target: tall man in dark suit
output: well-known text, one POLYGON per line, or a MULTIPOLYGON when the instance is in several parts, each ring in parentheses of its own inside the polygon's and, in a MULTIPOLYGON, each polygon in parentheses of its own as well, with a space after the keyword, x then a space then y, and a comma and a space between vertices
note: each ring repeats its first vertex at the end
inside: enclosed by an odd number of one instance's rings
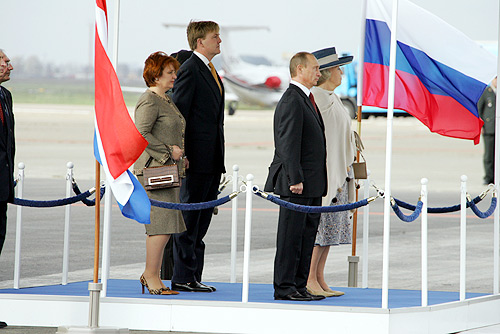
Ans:
MULTIPOLYGON (((317 82, 320 76, 318 61, 311 53, 300 52, 293 56, 290 62, 291 83, 276 107, 274 118, 274 132, 275 152, 265 187, 265 191, 272 191, 286 201, 300 205, 321 206, 321 197, 326 195, 327 187, 326 160, 326 147, 323 121, 310 90, 317 82)), ((315 238, 320 216, 320 213, 302 213, 280 207, 277 237, 277 248, 274 267, 274 298, 278 300, 292 300, 307 301, 323 299, 325 297, 312 295, 306 290, 306 286, 315 238)))
MULTIPOLYGON (((186 177, 181 186, 180 195, 181 202, 188 203, 195 203, 213 200, 217 198, 218 187, 221 176, 225 171, 224 162, 224 134, 223 130, 224 110, 224 88, 221 80, 211 62, 214 56, 220 53, 220 45, 221 41, 218 24, 211 21, 190 21, 187 30, 187 35, 190 48, 194 51, 192 56, 180 67, 173 90, 173 100, 183 115, 186 121, 185 153, 189 163, 189 167, 186 172, 186 177)), ((181 291, 212 292, 215 288, 201 283, 204 260, 205 245, 203 239, 207 232, 212 216, 213 208, 197 211, 183 211, 187 231, 173 235, 174 245, 174 271, 172 279, 172 289, 181 291)))
MULTIPOLYGON (((10 73, 13 69, 9 59, 2 49, 0 49, 0 254, 2 250, 5 239, 7 222, 7 203, 13 201, 14 197, 14 180, 13 176, 14 170, 14 161, 15 147, 13 106, 11 93, 5 88, 1 86, 2 83, 10 80, 10 73)), ((7 327, 6 322, 0 321, 0 328, 7 327)))

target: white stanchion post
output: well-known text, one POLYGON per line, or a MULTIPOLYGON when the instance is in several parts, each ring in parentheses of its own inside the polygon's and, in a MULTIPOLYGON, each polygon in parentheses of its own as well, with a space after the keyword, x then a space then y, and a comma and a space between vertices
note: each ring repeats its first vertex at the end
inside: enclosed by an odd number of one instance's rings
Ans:
POLYGON ((245 221, 244 251, 243 273, 242 296, 242 303, 248 303, 249 285, 249 270, 250 254, 251 234, 252 212, 252 207, 253 185, 254 176, 252 174, 248 174, 246 178, 247 179, 246 190, 246 198, 245 221))
MULTIPOLYGON (((102 262, 101 279, 102 287, 101 296, 106 298, 107 292, 107 282, 109 278, 110 268, 110 254, 111 232, 111 221, 112 199, 113 199, 112 194, 111 188, 107 178, 106 183, 106 190, 104 196, 104 210, 103 231, 102 262)), ((96 190, 96 196, 100 196, 100 190, 96 190)))
MULTIPOLYGON (((232 199, 232 213, 231 236, 231 265, 230 282, 235 284, 236 280, 236 268, 237 246, 237 222, 238 200, 238 196, 232 199)), ((239 172, 239 165, 233 165, 232 188, 233 193, 234 192, 238 191, 239 175, 238 170, 239 172)))
MULTIPOLYGON (((20 276, 21 254, 21 244, 22 222, 22 206, 18 205, 17 207, 16 224, 15 252, 14 275, 14 289, 19 289, 20 284, 20 276)), ((25 164, 21 162, 18 165, 17 190, 17 198, 23 199, 24 179, 24 174, 25 164)))
POLYGON ((467 176, 462 174, 461 179, 461 203, 460 226, 460 301, 465 300, 466 292, 466 202, 467 188, 466 184, 467 180, 467 176))
POLYGON ((421 300, 422 306, 428 306, 428 211, 428 187, 427 189, 428 182, 428 178, 421 178, 421 200, 423 204, 422 208, 421 217, 421 261, 422 271, 421 275, 422 283, 421 296, 421 300))
MULTIPOLYGON (((68 281, 69 261, 69 248, 70 226, 71 204, 67 204, 65 208, 65 216, 64 235, 63 254, 62 277, 62 285, 67 285, 68 281)), ((74 164, 71 162, 67 162, 66 187, 66 198, 70 197, 72 193, 73 172, 74 164)))
MULTIPOLYGON (((370 203, 363 208, 363 241, 362 264, 362 288, 368 288, 368 259, 369 237, 369 209, 370 203)), ((367 170, 367 178, 364 182, 364 198, 368 198, 370 191, 370 174, 371 174, 370 170, 367 170)))

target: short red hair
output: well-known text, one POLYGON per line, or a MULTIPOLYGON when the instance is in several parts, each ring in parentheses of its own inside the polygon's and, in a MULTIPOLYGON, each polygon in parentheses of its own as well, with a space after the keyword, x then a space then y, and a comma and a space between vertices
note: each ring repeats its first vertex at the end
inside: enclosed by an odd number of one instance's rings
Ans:
POLYGON ((143 73, 143 77, 147 86, 152 87, 156 86, 156 79, 162 76, 164 70, 168 65, 172 65, 176 71, 180 68, 180 63, 174 58, 164 53, 164 52, 159 51, 152 54, 146 59, 144 68, 143 73))

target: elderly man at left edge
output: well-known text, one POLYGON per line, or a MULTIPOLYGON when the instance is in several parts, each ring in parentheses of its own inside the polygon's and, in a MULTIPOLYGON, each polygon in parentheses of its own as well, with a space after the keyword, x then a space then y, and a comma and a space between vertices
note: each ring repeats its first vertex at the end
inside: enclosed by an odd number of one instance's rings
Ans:
MULTIPOLYGON (((14 161, 15 147, 13 106, 11 93, 5 88, 1 84, 6 81, 10 80, 10 73, 13 69, 9 59, 2 49, 0 49, 0 167, 0 255, 2 250, 6 234, 7 216, 7 203, 10 202, 12 203, 14 198, 14 161)), ((5 322, 0 322, 0 328, 7 326, 5 322)))

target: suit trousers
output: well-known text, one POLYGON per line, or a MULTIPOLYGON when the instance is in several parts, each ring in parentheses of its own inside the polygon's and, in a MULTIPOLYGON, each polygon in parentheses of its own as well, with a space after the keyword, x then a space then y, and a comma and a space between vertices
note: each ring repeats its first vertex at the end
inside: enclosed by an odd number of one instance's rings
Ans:
POLYGON ((7 220, 7 201, 0 201, 0 254, 1 254, 5 239, 6 234, 7 220))
MULTIPOLYGON (((317 230, 320 218, 320 213, 305 213, 294 211, 280 207, 279 216, 277 238, 277 247, 274 268, 274 297, 283 297, 296 291, 301 293, 305 291, 309 272, 311 259, 317 230)), ((281 197, 282 200, 297 204, 311 206, 321 206, 321 197, 312 198, 281 197)))
POLYGON ((495 144, 495 134, 483 134, 484 147, 485 147, 483 158, 483 163, 485 172, 484 181, 486 183, 494 183, 494 166, 495 144))
MULTIPOLYGON (((187 231, 173 235, 174 255, 174 270, 172 278, 172 283, 187 283, 195 281, 201 282, 202 273, 204 264, 205 245, 203 239, 207 232, 213 215, 213 208, 191 211, 183 211, 183 216, 187 231)), ((194 173, 187 170, 186 177, 183 181, 180 191, 180 201, 183 203, 196 203, 214 200, 217 198, 221 174, 220 173, 212 174, 194 173)))

